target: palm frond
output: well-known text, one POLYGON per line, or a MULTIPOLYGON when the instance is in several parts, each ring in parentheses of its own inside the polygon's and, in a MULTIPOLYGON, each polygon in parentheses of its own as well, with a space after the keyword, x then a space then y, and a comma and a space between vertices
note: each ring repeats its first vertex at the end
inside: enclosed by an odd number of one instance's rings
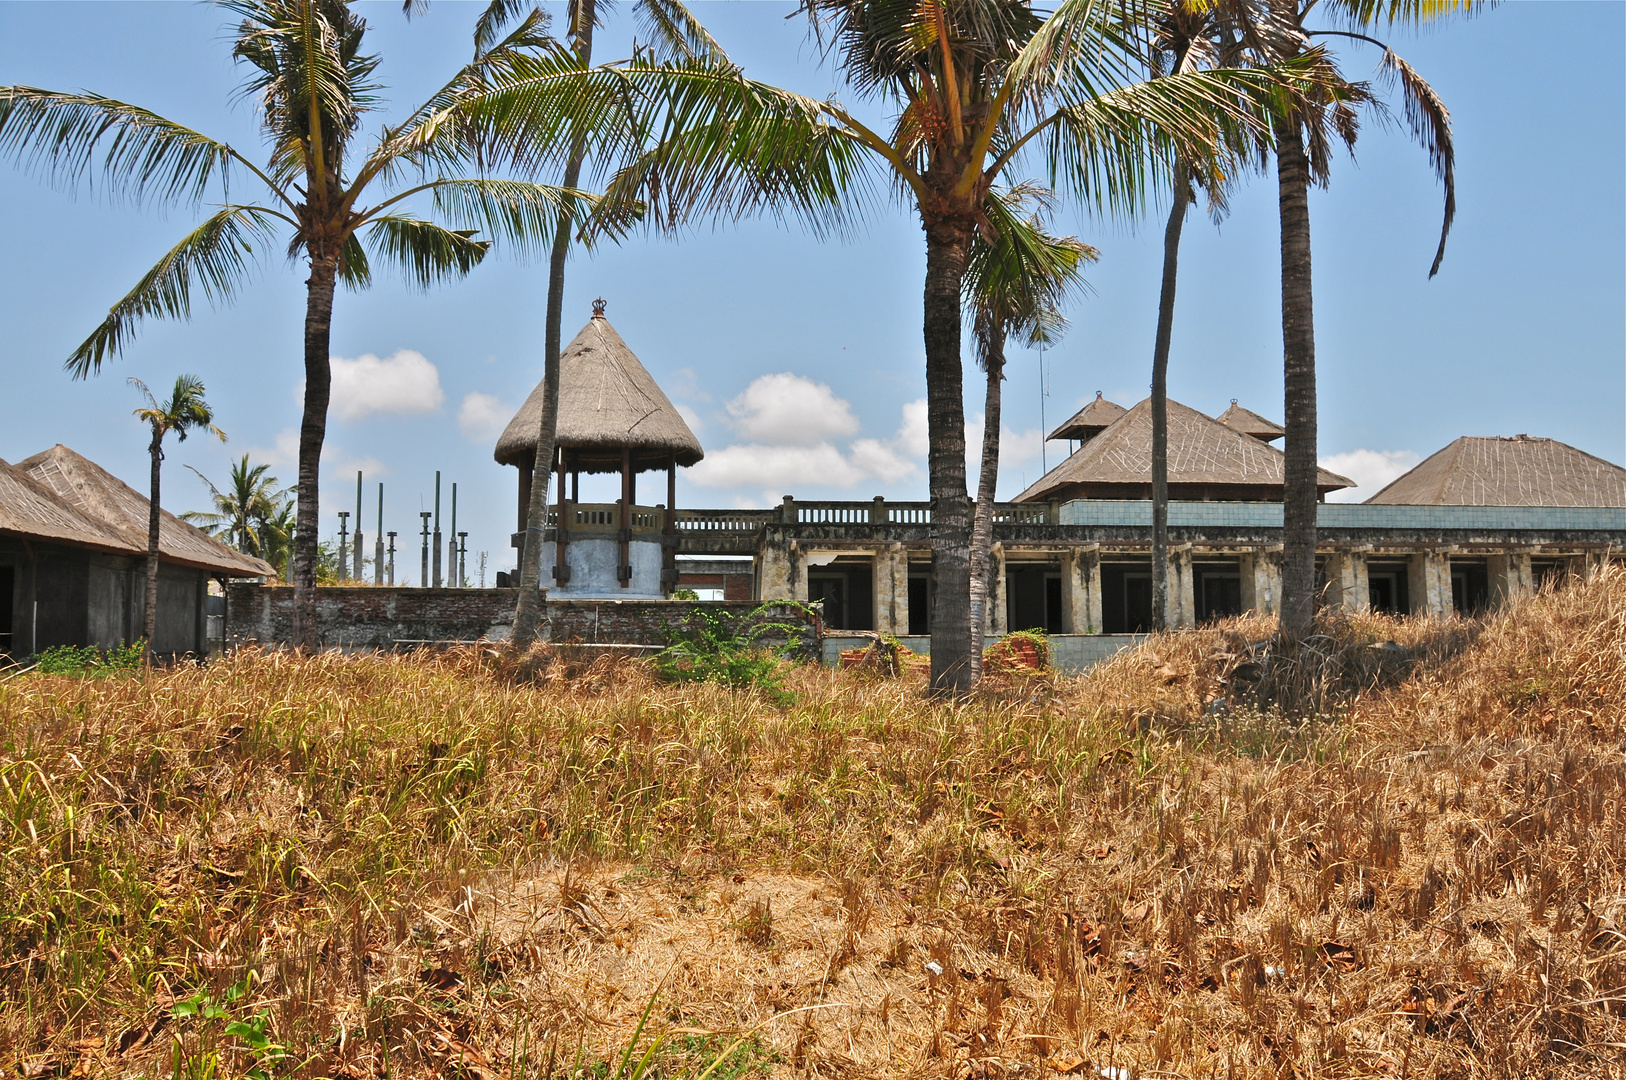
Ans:
POLYGON ((259 206, 227 206, 198 226, 169 251, 110 312, 98 329, 72 353, 64 366, 77 378, 82 378, 99 369, 104 359, 119 353, 127 345, 141 319, 148 317, 187 318, 191 311, 191 289, 199 287, 211 302, 219 303, 233 296, 246 276, 254 250, 251 240, 265 244, 274 236, 274 221, 282 216, 259 206))
POLYGON ((345 238, 338 269, 338 281, 353 291, 363 291, 372 284, 371 268, 365 248, 355 231, 345 238))
POLYGON ((1083 267, 1099 258, 1097 250, 1073 237, 1053 237, 1045 231, 1041 215, 1052 205, 1052 192, 1030 183, 991 193, 982 207, 994 235, 973 237, 964 283, 966 305, 979 346, 979 359, 986 368, 989 356, 1001 349, 1008 334, 1021 334, 1030 344, 1055 340, 1068 325, 1062 309, 1069 298, 1089 288, 1082 275, 1083 267))
MULTIPOLYGON (((477 232, 482 232, 507 245, 528 257, 549 248, 562 211, 568 214, 574 228, 585 226, 599 200, 590 193, 547 185, 507 180, 473 178, 436 180, 431 184, 436 210, 450 220, 477 232)), ((600 233, 616 233, 617 218, 598 222, 600 233)))
POLYGON ((727 54, 698 19, 681 0, 639 0, 636 8, 642 28, 653 46, 655 58, 661 60, 704 60, 717 64, 730 64, 727 54))
MULTIPOLYGON (((519 32, 526 35, 545 31, 549 24, 549 18, 546 12, 535 6, 534 0, 490 0, 476 21, 473 40, 476 59, 491 50, 493 46, 504 39, 504 29, 517 18, 523 22, 519 32)), ((510 33, 505 36, 512 41, 515 35, 510 33)))
POLYGON ((659 124, 649 141, 652 146, 621 169, 605 190, 608 202, 642 200, 648 207, 647 223, 665 230, 698 220, 729 221, 760 212, 795 219, 816 234, 843 233, 859 218, 873 195, 874 148, 847 124, 832 121, 827 103, 747 80, 731 69, 704 66, 627 68, 625 76, 659 102, 659 124))
POLYGON ((404 215, 387 215, 376 219, 366 227, 367 241, 374 258, 392 262, 403 272, 409 283, 424 289, 448 279, 464 276, 483 259, 490 246, 489 242, 473 239, 473 230, 455 230, 404 215))
POLYGON ((1428 277, 1434 277, 1441 266, 1456 207, 1454 177, 1454 149, 1449 111, 1436 93, 1403 58, 1386 48, 1381 71, 1399 87, 1404 105, 1404 114, 1414 136, 1427 152, 1431 165, 1444 188, 1444 209, 1442 229, 1436 253, 1428 277))
POLYGON ((109 190, 140 200, 148 198, 198 200, 215 179, 226 188, 233 160, 246 164, 229 146, 137 106, 91 93, 66 94, 24 86, 0 87, 0 154, 47 176, 55 186, 76 185, 93 167, 109 190))

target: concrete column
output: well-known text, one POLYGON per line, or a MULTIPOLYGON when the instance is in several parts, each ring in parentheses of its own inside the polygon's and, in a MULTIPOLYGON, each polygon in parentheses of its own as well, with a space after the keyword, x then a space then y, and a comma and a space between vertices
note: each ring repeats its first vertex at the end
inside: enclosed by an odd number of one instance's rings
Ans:
POLYGON ((1244 610, 1270 615, 1279 615, 1282 577, 1281 572, 1281 549, 1277 547, 1262 550, 1241 556, 1241 599, 1244 610))
POLYGON ((875 556, 875 626, 878 632, 899 636, 908 632, 908 564, 907 553, 901 544, 895 542, 888 545, 875 556))
POLYGON ((1191 545, 1171 546, 1169 554, 1169 584, 1165 623, 1170 629, 1189 628, 1195 626, 1195 596, 1191 545))
POLYGON ((1504 554, 1489 556, 1487 560, 1488 577, 1492 603, 1498 606, 1509 606, 1534 594, 1535 588, 1529 552, 1512 552, 1504 554))
POLYGON ((1328 608, 1351 613, 1363 612, 1369 609, 1370 592, 1366 554, 1359 551, 1336 551, 1326 556, 1325 567, 1328 586, 1326 601, 1328 608))
POLYGON ((1101 632, 1100 556, 1098 548, 1068 550, 1062 557, 1062 594, 1064 621, 1069 634, 1097 634, 1101 632))
POLYGON ((758 599, 762 601, 789 599, 806 599, 806 585, 804 579, 798 596, 795 582, 797 577, 797 554, 794 541, 786 541, 782 534, 770 529, 765 529, 757 558, 758 599))
POLYGON ((1449 614, 1453 609, 1449 558, 1445 553, 1431 551, 1413 554, 1408 561, 1408 592, 1412 614, 1437 617, 1449 614))
POLYGON ((989 607, 988 636, 997 639, 1009 632, 1005 551, 1001 543, 995 542, 990 549, 989 607))

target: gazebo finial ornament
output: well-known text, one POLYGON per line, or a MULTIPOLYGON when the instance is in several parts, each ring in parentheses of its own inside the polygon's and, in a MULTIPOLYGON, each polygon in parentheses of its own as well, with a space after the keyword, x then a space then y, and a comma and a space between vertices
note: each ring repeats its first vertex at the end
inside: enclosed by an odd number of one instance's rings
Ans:
POLYGON ((601 297, 596 299, 592 302, 593 318, 602 320, 605 316, 606 301, 601 297))

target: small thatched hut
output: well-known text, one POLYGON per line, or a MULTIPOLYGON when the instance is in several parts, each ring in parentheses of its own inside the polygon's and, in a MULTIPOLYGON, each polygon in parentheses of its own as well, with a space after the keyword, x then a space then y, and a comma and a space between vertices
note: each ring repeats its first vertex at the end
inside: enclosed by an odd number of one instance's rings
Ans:
MULTIPOLYGON (((620 596, 669 594, 675 582, 673 510, 675 506, 676 467, 696 464, 704 455, 700 444, 686 422, 604 315, 604 301, 595 301, 593 316, 561 353, 557 445, 554 462, 558 508, 543 554, 545 568, 552 553, 554 589, 576 595, 607 592, 620 596), (579 475, 583 473, 621 473, 621 497, 614 505, 590 506, 579 503, 579 475), (666 503, 654 507, 637 506, 637 473, 663 469, 667 475, 666 503), (572 480, 567 500, 567 476, 572 480)), ((525 530, 545 386, 539 383, 501 434, 494 452, 495 461, 519 469, 516 548, 525 530)))

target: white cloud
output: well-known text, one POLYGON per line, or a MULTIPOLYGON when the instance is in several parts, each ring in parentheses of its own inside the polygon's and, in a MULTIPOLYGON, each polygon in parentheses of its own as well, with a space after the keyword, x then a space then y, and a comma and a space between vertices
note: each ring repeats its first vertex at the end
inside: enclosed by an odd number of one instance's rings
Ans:
POLYGON ((737 444, 707 453, 703 460, 688 470, 689 479, 701 487, 750 488, 794 494, 797 489, 813 486, 845 488, 854 486, 869 478, 870 473, 828 442, 809 447, 754 444, 737 444))
POLYGON ((896 440, 898 445, 905 453, 918 458, 925 458, 929 451, 927 400, 923 398, 906 403, 902 408, 902 417, 896 440))
POLYGON ((478 392, 469 392, 463 399, 458 411, 458 423, 463 434, 473 442, 480 443, 491 441, 500 435, 515 412, 495 396, 478 392))
POLYGON ((739 435, 753 443, 775 446, 816 447, 830 439, 855 435, 860 426, 847 401, 836 396, 829 386, 788 372, 759 376, 740 394, 727 403, 727 410, 739 435))
MULTIPOLYGON (((296 429, 288 428, 276 433, 271 447, 250 447, 247 451, 252 461, 267 463, 283 471, 278 478, 285 485, 293 485, 297 480, 299 433, 296 429)), ((329 475, 336 473, 342 476, 360 470, 368 476, 385 475, 390 470, 378 459, 369 455, 353 456, 331 440, 325 440, 321 456, 322 472, 329 475)))
POLYGON ((900 480, 916 472, 917 466, 899 453, 894 444, 879 439, 867 438, 854 441, 849 448, 850 463, 865 475, 883 481, 893 481, 900 480))
POLYGON ((704 421, 694 409, 682 403, 676 403, 675 407, 679 414, 689 426, 692 432, 698 434, 705 426, 704 421))
POLYGON ((385 359, 369 353, 353 359, 332 356, 332 409, 340 420, 349 421, 359 419, 373 413, 412 414, 432 412, 440 407, 445 398, 436 366, 420 353, 403 348, 385 359))
POLYGON ((1322 467, 1355 481, 1357 487, 1329 493, 1328 501, 1345 502, 1358 502, 1370 497, 1394 480, 1417 465, 1421 459, 1419 454, 1410 450, 1380 451, 1358 449, 1350 452, 1332 455, 1319 461, 1322 467))

